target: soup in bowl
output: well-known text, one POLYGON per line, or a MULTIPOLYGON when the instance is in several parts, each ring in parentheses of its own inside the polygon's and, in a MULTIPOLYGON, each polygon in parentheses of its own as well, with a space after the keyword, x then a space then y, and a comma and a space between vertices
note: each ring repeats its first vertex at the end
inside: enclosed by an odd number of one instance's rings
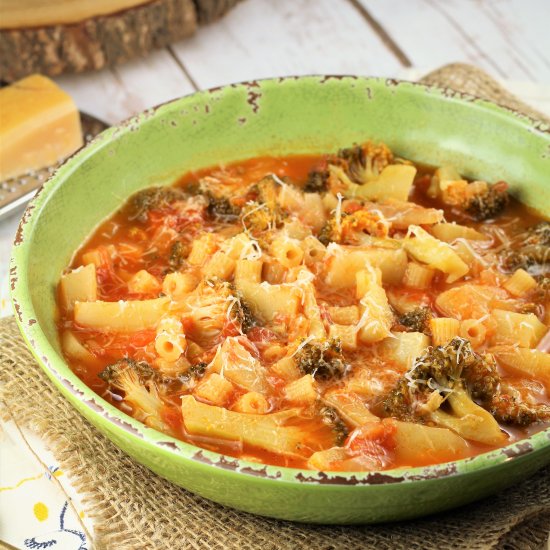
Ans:
POLYGON ((372 79, 306 77, 241 85, 179 99, 105 133, 64 165, 26 212, 15 247, 12 271, 15 303, 23 331, 46 371, 79 410, 123 449, 161 475, 210 498, 249 511, 288 519, 329 522, 366 522, 410 517, 470 501, 531 473, 549 460, 548 250, 550 242, 546 183, 548 136, 520 116, 478 100, 465 101, 423 86, 372 79))

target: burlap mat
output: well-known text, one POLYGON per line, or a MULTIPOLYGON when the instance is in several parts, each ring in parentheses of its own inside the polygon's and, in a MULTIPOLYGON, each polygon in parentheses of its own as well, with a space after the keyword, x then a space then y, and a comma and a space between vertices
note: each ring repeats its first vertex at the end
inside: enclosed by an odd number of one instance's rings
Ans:
POLYGON ((491 100, 495 103, 525 114, 533 118, 550 124, 550 117, 534 109, 510 93, 497 82, 483 71, 473 66, 461 63, 453 63, 440 68, 423 77, 420 82, 441 87, 448 87, 458 91, 491 100))
MULTIPOLYGON (((18 423, 35 431, 46 441, 83 499, 86 514, 92 518, 95 526, 94 543, 96 549, 134 550, 149 549, 263 549, 354 549, 359 548, 429 550, 462 549, 540 549, 546 546, 550 525, 550 466, 523 483, 477 503, 424 519, 387 525, 356 527, 313 526, 273 520, 231 510, 194 495, 158 477, 129 458, 79 416, 61 396, 36 364, 20 336, 13 317, 0 321, 0 394, 4 410, 17 419, 18 423)), ((536 117, 540 115, 517 100, 482 72, 464 65, 451 65, 426 76, 427 82, 490 98, 536 117)))

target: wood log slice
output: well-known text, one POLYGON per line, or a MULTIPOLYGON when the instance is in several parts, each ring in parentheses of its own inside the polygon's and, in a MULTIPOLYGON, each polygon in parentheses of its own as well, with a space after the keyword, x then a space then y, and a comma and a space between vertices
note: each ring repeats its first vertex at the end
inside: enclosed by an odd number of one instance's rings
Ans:
POLYGON ((195 0, 195 4, 196 6, 198 19, 200 24, 207 24, 221 17, 242 0, 195 0))
MULTIPOLYGON (((197 11, 193 0, 154 0, 118 12, 86 19, 72 24, 59 24, 0 30, 0 80, 11 82, 32 73, 40 73, 53 76, 63 73, 73 73, 113 66, 167 45, 194 33, 197 26, 197 11)), ((224 3, 231 0, 220 0, 224 3)))

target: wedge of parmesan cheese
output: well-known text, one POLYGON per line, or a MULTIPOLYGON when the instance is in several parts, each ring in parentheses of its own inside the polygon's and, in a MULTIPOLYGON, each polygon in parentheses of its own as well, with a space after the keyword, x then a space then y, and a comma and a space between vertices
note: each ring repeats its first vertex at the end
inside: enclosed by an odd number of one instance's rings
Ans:
POLYGON ((54 164, 72 153, 83 144, 82 133, 79 114, 73 100, 51 80, 41 75, 32 75, 0 90, 0 181, 37 169, 54 164))

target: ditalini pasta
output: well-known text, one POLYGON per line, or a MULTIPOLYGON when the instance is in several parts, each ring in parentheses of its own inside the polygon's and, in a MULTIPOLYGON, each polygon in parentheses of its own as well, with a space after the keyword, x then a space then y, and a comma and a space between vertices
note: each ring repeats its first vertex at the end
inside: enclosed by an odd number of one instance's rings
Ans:
POLYGON ((186 174, 175 186, 147 188, 134 196, 88 240, 61 277, 58 292, 60 342, 70 367, 96 392, 150 428, 214 451, 271 464, 326 470, 359 471, 426 465, 469 457, 512 442, 550 425, 550 225, 509 197, 505 182, 466 181, 452 165, 432 170, 395 156, 384 144, 368 143, 321 156, 263 157, 186 174))

